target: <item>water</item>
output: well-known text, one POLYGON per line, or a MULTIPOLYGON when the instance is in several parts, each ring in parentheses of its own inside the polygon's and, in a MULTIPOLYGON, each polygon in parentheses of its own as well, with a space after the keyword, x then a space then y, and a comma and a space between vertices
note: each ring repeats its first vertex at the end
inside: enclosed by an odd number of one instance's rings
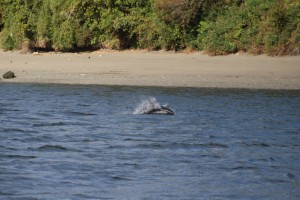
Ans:
POLYGON ((0 91, 0 199, 214 199, 300 199, 300 91, 280 91, 168 88, 125 87, 31 84, 7 84, 1 83, 0 91), (150 97, 154 97, 162 104, 166 103, 176 112, 175 116, 147 115, 138 115, 133 113, 141 101, 150 97))

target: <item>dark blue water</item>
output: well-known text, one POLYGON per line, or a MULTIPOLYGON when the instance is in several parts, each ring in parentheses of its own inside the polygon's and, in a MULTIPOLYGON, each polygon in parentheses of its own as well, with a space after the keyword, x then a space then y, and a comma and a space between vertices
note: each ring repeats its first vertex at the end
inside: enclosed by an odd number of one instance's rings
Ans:
POLYGON ((283 91, 165 88, 122 87, 18 84, 2 84, 0 86, 0 199, 214 199, 300 199, 300 91, 283 91), (150 96, 155 97, 160 103, 167 103, 176 112, 176 116, 138 115, 132 114, 139 103, 150 96))

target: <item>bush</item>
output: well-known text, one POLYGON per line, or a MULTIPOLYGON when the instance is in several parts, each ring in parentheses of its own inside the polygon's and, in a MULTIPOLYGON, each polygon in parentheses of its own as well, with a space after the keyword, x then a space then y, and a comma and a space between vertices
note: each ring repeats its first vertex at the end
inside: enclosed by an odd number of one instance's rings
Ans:
POLYGON ((162 43, 163 38, 162 37, 162 30, 163 24, 158 20, 156 16, 150 16, 146 18, 145 18, 143 22, 138 25, 135 30, 137 37, 137 44, 138 48, 140 48, 152 50, 158 50, 162 48, 163 47, 162 43))
POLYGON ((16 2, 10 1, 5 2, 5 6, 6 5, 10 4, 11 10, 12 11, 6 13, 8 17, 5 19, 4 28, 4 29, 1 34, 1 43, 3 48, 7 50, 16 49, 20 49, 24 40, 28 38, 26 38, 26 33, 28 29, 28 19, 30 15, 29 9, 27 8, 25 4, 20 4, 19 6, 16 2))
POLYGON ((11 36, 8 32, 8 34, 4 32, 3 32, 1 36, 2 40, 2 48, 6 50, 13 50, 15 47, 15 42, 12 36, 12 34, 11 36))
POLYGON ((293 36, 299 34, 299 29, 298 29, 300 22, 299 16, 300 10, 300 3, 296 4, 297 3, 288 3, 284 0, 278 0, 271 5, 269 11, 266 15, 265 19, 266 19, 261 28, 262 28, 260 38, 261 36, 265 48, 265 52, 271 55, 283 55, 290 54, 293 48, 299 47, 299 38, 293 41, 293 36))
POLYGON ((254 0, 126 0, 39 0, 0 0, 0 41, 2 48, 8 50, 26 48, 63 51, 70 51, 98 47, 104 47, 117 49, 140 48, 155 50, 163 49, 170 50, 181 50, 188 48, 203 50, 213 55, 222 55, 239 51, 247 51, 254 54, 265 53, 272 55, 282 55, 291 54, 300 48, 299 40, 300 36, 300 0, 270 0, 266 1, 254 0))
POLYGON ((51 21, 52 15, 52 13, 50 9, 50 0, 45 0, 41 2, 40 9, 37 15, 36 34, 35 43, 34 47, 40 49, 51 49, 52 44, 52 33, 53 29, 51 21))
POLYGON ((261 1, 255 0, 244 0, 242 4, 235 1, 228 1, 228 3, 221 6, 212 6, 210 11, 199 24, 197 42, 198 49, 203 50, 211 54, 216 55, 232 53, 239 51, 247 51, 255 54, 266 53, 272 55, 282 55, 291 54, 294 48, 299 48, 299 20, 300 6, 298 1, 273 0, 262 3, 261 1))
POLYGON ((200 9, 205 0, 156 0, 155 2, 155 6, 161 19, 167 23, 168 24, 175 24, 180 27, 185 28, 189 28, 197 24, 199 20, 200 16, 200 9))

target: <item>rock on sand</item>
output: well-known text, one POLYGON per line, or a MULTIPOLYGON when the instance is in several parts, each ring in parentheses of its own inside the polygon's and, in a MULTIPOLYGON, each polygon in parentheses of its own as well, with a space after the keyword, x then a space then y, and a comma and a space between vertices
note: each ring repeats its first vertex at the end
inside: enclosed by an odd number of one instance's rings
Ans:
POLYGON ((3 77, 4 79, 8 79, 15 78, 16 77, 14 73, 11 71, 9 71, 5 73, 4 72, 3 77))

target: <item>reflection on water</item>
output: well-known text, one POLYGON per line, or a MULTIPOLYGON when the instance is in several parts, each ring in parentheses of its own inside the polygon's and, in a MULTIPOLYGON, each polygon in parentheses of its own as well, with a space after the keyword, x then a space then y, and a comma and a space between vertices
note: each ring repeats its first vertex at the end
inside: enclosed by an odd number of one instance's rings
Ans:
POLYGON ((0 84, 0 199, 300 199, 300 159, 299 155, 300 134, 300 91, 248 90, 132 87, 84 86, 76 85, 19 84, 0 84), (176 115, 172 117, 157 115, 133 115, 140 102, 150 96, 156 97, 160 102, 167 103, 176 111, 176 115))

